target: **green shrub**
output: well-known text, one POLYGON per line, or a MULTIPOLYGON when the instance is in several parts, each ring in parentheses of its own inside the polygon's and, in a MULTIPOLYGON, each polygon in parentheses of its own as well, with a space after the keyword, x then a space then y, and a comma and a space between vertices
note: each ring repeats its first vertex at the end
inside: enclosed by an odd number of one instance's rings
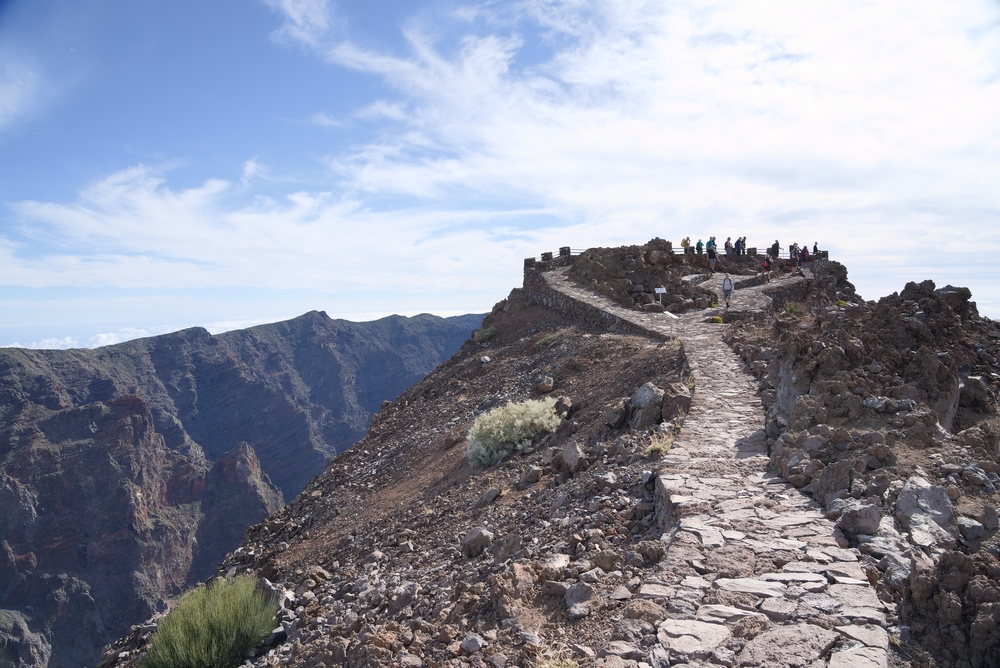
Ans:
POLYGON ((712 316, 710 320, 711 320, 712 323, 719 324, 723 323, 723 319, 721 316, 715 315, 717 316, 712 316))
POLYGON ((559 426, 561 419, 554 411, 556 399, 549 397, 543 399, 512 403, 496 408, 478 417, 473 424, 468 434, 466 455, 470 462, 477 466, 484 467, 497 463, 515 451, 528 446, 536 435, 553 431, 559 426))
POLYGON ((784 312, 791 314, 796 314, 803 312, 797 303, 791 301, 787 301, 784 307, 784 312))
POLYGON ((256 580, 248 576, 239 576, 230 581, 218 580, 211 584, 200 586, 184 595, 173 610, 163 619, 151 640, 142 668, 233 668, 242 663, 244 653, 260 644, 274 628, 279 607, 267 594, 258 589, 256 580))
POLYGON ((836 303, 837 306, 841 308, 845 307, 847 304, 847 302, 843 300, 838 300, 836 303))
POLYGON ((472 335, 472 340, 477 343, 482 343, 492 338, 496 333, 496 328, 492 326, 485 328, 481 328, 474 331, 472 335))
POLYGON ((547 348, 557 343, 559 339, 559 336, 558 332, 549 332, 538 339, 535 344, 537 348, 547 348))

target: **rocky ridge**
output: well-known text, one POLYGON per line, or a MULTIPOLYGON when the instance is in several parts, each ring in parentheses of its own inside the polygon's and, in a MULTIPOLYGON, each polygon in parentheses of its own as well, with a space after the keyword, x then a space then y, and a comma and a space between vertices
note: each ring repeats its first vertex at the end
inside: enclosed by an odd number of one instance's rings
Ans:
POLYGON ((92 350, 46 351, 0 349, 0 644, 21 665, 94 665, 104 644, 166 606, 166 599, 213 572, 221 558, 240 544, 246 527, 282 508, 283 494, 292 499, 329 458, 361 436, 381 402, 390 399, 424 375, 464 341, 482 318, 390 318, 372 323, 345 323, 314 312, 293 320, 213 336, 199 328, 92 350))
MULTIPOLYGON (((677 319, 623 305, 575 280, 570 258, 528 266, 524 286, 498 305, 483 326, 495 329, 497 338, 479 346, 469 343, 445 366, 378 413, 367 438, 333 462, 290 506, 249 531, 243 547, 228 556, 217 574, 257 573, 283 602, 282 627, 247 661, 256 666, 479 666, 591 664, 602 666, 993 666, 996 559, 989 547, 995 533, 987 526, 992 497, 978 498, 984 522, 978 540, 972 515, 946 507, 955 492, 933 483, 901 438, 890 439, 872 416, 889 415, 918 442, 927 434, 938 472, 970 495, 990 494, 989 451, 961 445, 937 420, 947 376, 935 367, 938 384, 897 400, 886 394, 912 380, 895 370, 871 404, 858 392, 859 405, 823 384, 816 356, 841 357, 848 362, 832 372, 859 375, 848 344, 873 326, 857 316, 879 307, 857 297, 840 264, 819 262, 764 285, 758 280, 735 293, 732 308, 689 311, 677 319), (495 467, 472 471, 462 456, 462 441, 474 417, 498 403, 551 391, 563 395, 564 427, 495 467), (958 460, 975 453, 977 470, 958 460), (812 336, 825 346, 797 345, 812 336), (934 414, 933 430, 919 415, 934 414)), ((969 318, 945 338, 993 331, 960 290, 946 289, 933 298, 969 318)), ((152 627, 139 627, 112 648, 102 665, 135 665, 152 627)), ((989 447, 991 402, 962 406, 961 391, 952 424, 979 430, 989 447)), ((993 390, 990 346, 971 346, 980 364, 964 370, 993 390)), ((640 248, 632 262, 649 264, 648 248, 640 248)))

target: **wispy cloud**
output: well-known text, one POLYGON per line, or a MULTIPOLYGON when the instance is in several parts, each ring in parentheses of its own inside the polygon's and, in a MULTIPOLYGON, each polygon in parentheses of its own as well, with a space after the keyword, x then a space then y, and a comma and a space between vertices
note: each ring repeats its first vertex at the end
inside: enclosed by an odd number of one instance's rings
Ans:
POLYGON ((43 90, 43 80, 37 69, 9 51, 0 48, 0 132, 37 107, 43 90))
POLYGON ((264 0, 264 3, 284 16, 285 20, 280 28, 275 32, 275 36, 281 38, 287 38, 304 43, 310 46, 317 46, 330 29, 334 23, 333 4, 328 0, 264 0))
MULTIPOLYGON (((376 126, 366 139, 327 155, 326 187, 264 195, 248 203, 229 181, 239 179, 252 195, 257 161, 248 162, 242 173, 180 190, 171 188, 165 170, 140 165, 91 184, 71 203, 23 202, 16 206, 23 228, 0 242, 0 281, 22 285, 87 284, 168 286, 227 285, 334 285, 343 290, 373 289, 392 281, 413 290, 488 286, 499 291, 517 284, 521 257, 557 247, 633 243, 653 237, 748 235, 752 243, 817 241, 846 260, 868 298, 902 287, 902 280, 931 278, 969 282, 981 300, 1000 304, 996 271, 983 261, 1000 253, 1000 7, 984 0, 926 2, 846 0, 787 3, 532 0, 506 5, 464 5, 426 12, 403 27, 405 43, 389 53, 337 36, 332 3, 268 0, 285 20, 279 34, 307 46, 333 64, 375 77, 391 91, 361 105, 353 116, 376 126), (544 56, 526 57, 528 42, 542 44, 544 56)), ((345 121, 317 113, 312 122, 337 126, 345 121)))
POLYGON ((766 238, 792 234, 841 249, 866 265, 913 261, 962 268, 969 238, 990 255, 1000 251, 1000 191, 990 185, 1000 182, 1000 7, 981 0, 924 3, 888 2, 651 3, 628 0, 600 3, 531 0, 517 5, 519 12, 476 23, 491 8, 478 6, 465 33, 447 42, 419 21, 405 27, 409 54, 373 51, 350 41, 316 43, 315 50, 337 64, 377 76, 396 90, 400 99, 378 102, 406 109, 374 141, 333 157, 331 164, 362 197, 405 196, 450 207, 470 196, 507 198, 546 210, 562 224, 589 221, 610 239, 621 225, 676 236, 710 226, 766 238), (553 48, 553 57, 519 68, 515 66, 529 19, 553 48), (943 229, 953 244, 940 244, 943 229))

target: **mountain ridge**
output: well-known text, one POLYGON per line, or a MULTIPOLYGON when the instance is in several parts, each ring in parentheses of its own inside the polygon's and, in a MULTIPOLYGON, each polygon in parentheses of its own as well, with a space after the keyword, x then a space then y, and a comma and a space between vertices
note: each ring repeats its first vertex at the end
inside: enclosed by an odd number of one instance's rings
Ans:
POLYGON ((364 324, 332 319, 315 310, 291 320, 213 335, 199 327, 90 350, 0 349, 0 637, 37 665, 81 665, 95 661, 101 646, 165 605, 165 599, 211 573, 221 557, 240 543, 244 528, 282 507, 331 457, 361 437, 378 406, 416 382, 466 340, 483 316, 393 316, 364 324))

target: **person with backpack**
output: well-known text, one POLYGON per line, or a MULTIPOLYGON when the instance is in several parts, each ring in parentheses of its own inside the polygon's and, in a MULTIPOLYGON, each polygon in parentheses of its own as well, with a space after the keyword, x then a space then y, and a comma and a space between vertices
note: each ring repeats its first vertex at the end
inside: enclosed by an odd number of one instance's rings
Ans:
POLYGON ((771 246, 770 253, 773 259, 775 260, 779 257, 780 249, 780 242, 776 239, 775 243, 771 246))
POLYGON ((771 273, 772 261, 769 255, 765 255, 761 263, 761 267, 762 271, 765 274, 767 282, 771 280, 771 273))
POLYGON ((704 245, 701 239, 699 239, 695 245, 697 254, 700 256, 702 253, 704 246, 704 245))
POLYGON ((722 283, 723 298, 725 302, 725 310, 728 310, 730 306, 730 301, 734 288, 734 283, 729 273, 726 273, 722 283))

